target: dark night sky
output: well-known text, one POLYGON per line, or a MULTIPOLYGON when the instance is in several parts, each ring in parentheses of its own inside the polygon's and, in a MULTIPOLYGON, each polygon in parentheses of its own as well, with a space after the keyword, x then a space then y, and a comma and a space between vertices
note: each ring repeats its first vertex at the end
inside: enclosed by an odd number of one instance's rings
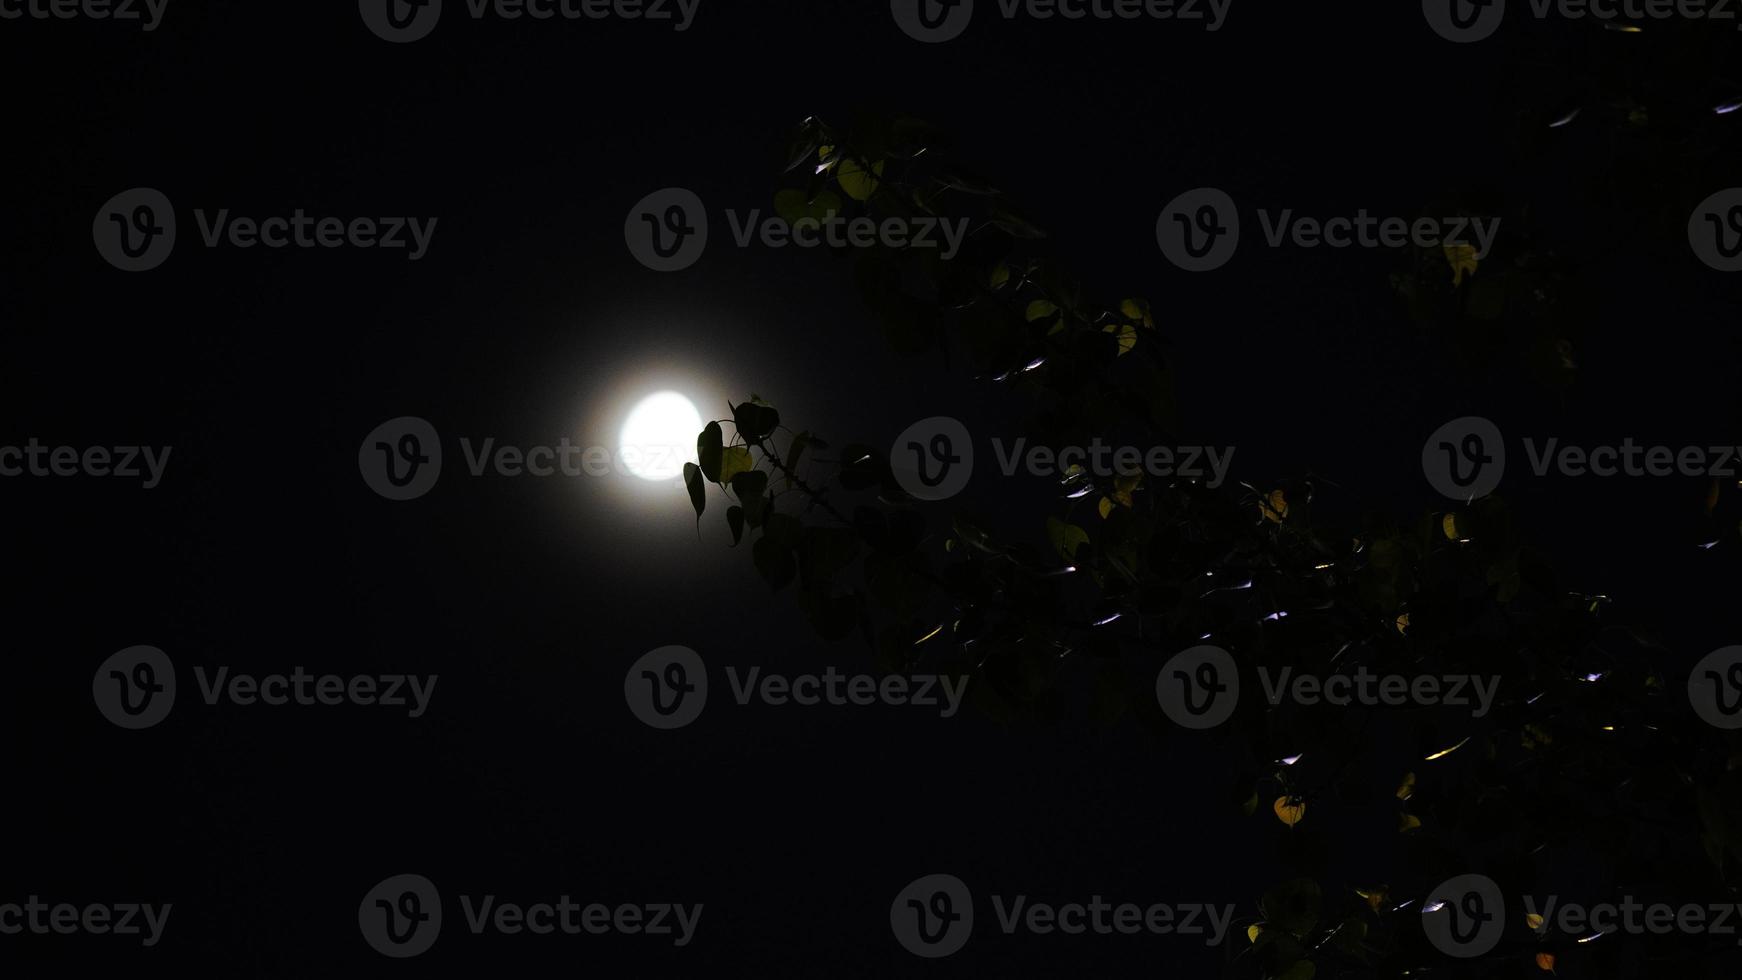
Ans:
MULTIPOLYGON (((668 371, 702 378, 725 397, 765 396, 794 425, 879 446, 920 417, 955 414, 983 431, 1020 417, 1021 399, 975 387, 960 370, 889 353, 852 290, 848 266, 825 255, 732 248, 721 212, 769 206, 790 132, 802 118, 888 108, 929 118, 1054 236, 1052 247, 1101 299, 1148 296, 1177 359, 1184 435, 1239 448, 1235 477, 1261 484, 1310 468, 1352 489, 1347 506, 1411 516, 1437 504, 1418 471, 1421 439, 1455 415, 1488 414, 1510 431, 1717 445, 1737 432, 1735 286, 1688 255, 1681 216, 1711 191, 1736 184, 1737 117, 1710 120, 1716 153, 1669 214, 1617 228, 1566 174, 1622 165, 1626 152, 1574 127, 1545 140, 1539 118, 1591 81, 1605 32, 1521 23, 1494 42, 1459 48, 1430 34, 1413 3, 1359 15, 1326 6, 1237 3, 1221 32, 1164 24, 977 23, 963 40, 927 47, 899 33, 881 2, 705 2, 687 34, 641 24, 446 20, 429 40, 393 47, 366 32, 352 5, 171 4, 166 25, 146 36, 109 24, 0 21, 0 78, 5 81, 2 444, 173 445, 166 483, 150 493, 122 481, 5 480, 11 648, 0 723, 9 743, 1 901, 26 892, 175 901, 177 918, 152 960, 246 976, 371 975, 486 965, 852 976, 976 973, 1213 976, 1224 953, 1173 939, 980 939, 944 965, 913 960, 888 935, 889 898, 918 874, 949 870, 985 889, 1070 899, 1236 902, 1243 917, 1274 875, 1277 838, 1231 816, 1221 793, 1228 749, 1209 736, 1158 738, 1138 725, 1033 730, 891 710, 716 709, 678 733, 651 733, 624 710, 622 672, 646 649, 684 643, 715 664, 870 670, 864 650, 813 639, 786 596, 771 597, 710 510, 700 540, 680 488, 660 507, 626 502, 620 480, 468 479, 451 441, 461 435, 531 446, 577 431, 610 440, 640 378, 668 371), (1388 254, 1244 250, 1237 267, 1193 277, 1169 267, 1155 246, 1155 214, 1177 192, 1202 185, 1309 214, 1412 214, 1441 194, 1473 194, 1508 216, 1528 206, 1536 233, 1569 258, 1590 305, 1577 386, 1561 401, 1504 370, 1459 371, 1388 294, 1388 254), (380 878, 407 870, 459 892, 707 904, 692 949, 631 940, 446 937, 436 957, 394 965, 357 937, 356 900, 380 878), (113 651, 144 642, 188 666, 441 674, 431 715, 413 723, 386 711, 207 708, 190 700, 157 730, 121 733, 91 709, 90 672, 113 651), (192 208, 249 214, 439 215, 430 255, 197 248, 192 208), (425 416, 449 441, 451 474, 423 500, 391 505, 358 479, 356 445, 381 420, 425 416), (91 247, 91 214, 116 191, 159 187, 182 212, 182 245, 162 269, 129 277, 105 265, 91 247), (662 276, 639 267, 622 242, 629 206, 667 185, 697 191, 717 220, 710 253, 688 272, 662 276)), ((1512 487, 1512 499, 1575 589, 1606 593, 1692 657, 1735 640, 1736 550, 1698 551, 1697 486, 1546 481, 1512 487)), ((1742 76, 1737 43, 1642 35, 1629 74, 1742 76)), ((1316 839, 1336 860, 1383 879, 1397 856, 1356 830, 1316 839)), ((113 945, 0 946, 0 957, 130 965, 137 953, 113 945)), ((969 498, 999 513, 1009 489, 982 479, 969 498)))

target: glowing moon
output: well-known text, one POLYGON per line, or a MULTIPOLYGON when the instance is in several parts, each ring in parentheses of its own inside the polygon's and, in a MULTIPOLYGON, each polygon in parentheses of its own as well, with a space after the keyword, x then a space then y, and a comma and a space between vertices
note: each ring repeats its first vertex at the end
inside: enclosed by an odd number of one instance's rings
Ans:
POLYGON ((684 462, 694 462, 696 440, 703 426, 699 412, 688 398, 676 391, 661 391, 643 398, 631 411, 621 432, 619 456, 625 468, 635 476, 648 480, 669 480, 680 477, 684 462))

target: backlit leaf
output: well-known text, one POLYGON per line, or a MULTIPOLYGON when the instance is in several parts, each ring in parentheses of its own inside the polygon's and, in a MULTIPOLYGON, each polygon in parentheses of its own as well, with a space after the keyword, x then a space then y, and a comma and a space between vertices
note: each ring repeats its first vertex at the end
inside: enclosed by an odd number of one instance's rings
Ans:
POLYGON ((1466 273, 1472 276, 1477 272, 1479 263, 1475 246, 1465 243, 1443 245, 1444 254, 1453 272, 1453 286, 1462 285, 1466 273))
POLYGON ((855 160, 848 158, 842 160, 837 169, 837 178, 842 188, 852 199, 862 202, 868 200, 880 185, 885 166, 884 161, 876 161, 868 170, 855 160))
POLYGON ((742 445, 724 448, 719 469, 719 483, 729 485, 737 475, 754 470, 754 463, 749 448, 742 445))
POLYGON ((1273 804, 1273 810, 1280 821, 1292 828, 1303 819, 1306 807, 1305 800, 1283 796, 1277 798, 1273 804))
POLYGON ((1289 506, 1284 491, 1279 489, 1271 492, 1266 498, 1261 498, 1259 505, 1262 518, 1275 523, 1280 523, 1288 516, 1289 506))

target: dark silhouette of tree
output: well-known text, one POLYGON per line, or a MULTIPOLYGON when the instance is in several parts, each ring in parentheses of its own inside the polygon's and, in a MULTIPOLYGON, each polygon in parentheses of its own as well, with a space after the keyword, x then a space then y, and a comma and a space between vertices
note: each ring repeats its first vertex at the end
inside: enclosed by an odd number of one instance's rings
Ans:
MULTIPOLYGON (((726 522, 772 589, 792 591, 811 628, 830 640, 862 635, 884 670, 972 674, 972 699, 986 713, 1021 724, 1086 712, 1106 723, 1133 716, 1163 737, 1191 737, 1169 726, 1155 705, 1156 672, 1174 653, 1207 642, 1231 652, 1250 691, 1258 668, 1302 674, 1501 675, 1506 681, 1490 714, 1309 706, 1247 697, 1214 737, 1238 740, 1244 765, 1219 792, 1262 833, 1291 835, 1329 804, 1408 840, 1408 880, 1357 881, 1304 855, 1242 922, 1251 932, 1229 952, 1233 974, 1281 978, 1401 976, 1461 966, 1426 944, 1419 921, 1426 890, 1454 875, 1479 870, 1523 891, 1529 854, 1549 843, 1582 846, 1611 860, 1607 881, 1703 901, 1735 896, 1726 879, 1742 859, 1742 745, 1699 722, 1676 694, 1664 647, 1608 617, 1609 599, 1573 591, 1514 525, 1505 500, 1491 496, 1400 523, 1352 509, 1345 491, 1309 473, 1259 486, 1067 472, 1051 502, 1016 527, 908 496, 882 447, 831 442, 785 425, 777 409, 752 396, 703 432, 685 478, 699 520, 713 484, 729 500, 726 522)), ((989 181, 957 169, 943 135, 913 118, 861 120, 841 129, 812 118, 798 128, 776 210, 789 221, 826 216, 969 219, 972 231, 959 255, 881 245, 843 250, 864 302, 896 350, 944 356, 982 384, 1012 386, 1030 395, 1031 414, 1010 427, 1037 445, 1179 445, 1166 326, 1143 298, 1094 299, 1047 252, 1045 236, 989 181)), ((1529 244, 1481 263, 1458 249, 1406 249, 1391 282, 1400 303, 1474 365, 1510 357, 1554 387, 1572 373, 1577 299, 1568 299, 1562 260, 1529 244)), ((1531 976, 1586 949, 1566 937, 1533 935, 1514 909, 1503 943, 1457 976, 1531 976)), ((1698 975, 1725 939, 1643 937, 1635 962, 1664 975, 1698 975)), ((1575 100, 1624 139, 1642 111, 1589 92, 1575 100)), ((1571 111, 1562 107, 1533 122, 1531 133, 1571 111)))

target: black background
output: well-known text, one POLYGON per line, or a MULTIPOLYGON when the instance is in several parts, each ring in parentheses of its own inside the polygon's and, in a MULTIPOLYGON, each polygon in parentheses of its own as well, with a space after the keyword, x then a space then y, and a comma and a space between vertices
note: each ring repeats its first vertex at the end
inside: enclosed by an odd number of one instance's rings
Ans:
MULTIPOLYGON (((920 114, 955 135, 962 154, 1024 204, 1096 295, 1149 297, 1179 364, 1183 426, 1194 442, 1238 445, 1234 476, 1258 484, 1309 468, 1346 486, 1353 505, 1409 516, 1437 504, 1418 467, 1426 433, 1465 413, 1563 440, 1719 445, 1737 434, 1735 283, 1694 259, 1684 229, 1694 204, 1738 179, 1738 119, 1709 113, 1742 52, 1728 29, 1676 24, 1635 36, 1513 17, 1495 40, 1459 47, 1432 34, 1414 3, 1335 7, 1238 1, 1220 32, 1169 22, 1006 22, 984 13, 960 41, 923 46, 898 31, 884 3, 706 1, 688 33, 639 22, 473 21, 452 10, 429 39, 396 47, 367 32, 353 4, 171 4, 157 32, 93 22, 0 21, 6 184, 0 444, 174 446, 165 483, 13 477, 0 482, 8 533, 3 900, 174 902, 165 940, 147 951, 115 938, 4 937, 3 959, 246 976, 379 975, 544 967, 657 975, 1216 974, 1229 951, 1174 937, 1002 937, 984 921, 964 953, 936 964, 913 959, 889 935, 888 902, 913 877, 949 871, 977 890, 1046 901, 1233 902, 1246 923, 1289 849, 1307 847, 1356 878, 1387 878, 1397 845, 1324 811, 1307 845, 1265 815, 1244 821, 1221 793, 1227 751, 1214 737, 1075 724, 1038 730, 906 709, 738 708, 722 697, 689 729, 654 733, 625 710, 622 673, 646 649, 681 642, 719 666, 869 671, 866 651, 813 639, 786 596, 771 597, 710 512, 699 538, 681 488, 656 507, 600 480, 470 478, 461 472, 457 436, 531 446, 575 433, 609 441, 636 378, 670 369, 704 377, 727 397, 765 396, 796 426, 881 445, 916 418, 947 413, 992 432, 1018 407, 931 360, 889 355, 852 292, 846 266, 821 255, 733 247, 722 212, 768 207, 793 126, 876 108, 920 114), (1247 248, 1219 274, 1181 274, 1155 249, 1155 214, 1180 190, 1214 184, 1254 208, 1411 215, 1447 192, 1478 197, 1568 257, 1588 303, 1573 389, 1552 394, 1505 367, 1466 368, 1404 316, 1388 287, 1386 252, 1247 248), (199 704, 190 668, 440 674, 430 713, 417 721, 385 708, 245 708, 199 704), (515 901, 703 902, 707 909, 690 948, 644 937, 473 937, 458 929, 460 892, 515 901), (248 215, 440 216, 430 254, 199 247, 193 208, 248 215), (1557 104, 1602 87, 1604 71, 1648 82, 1657 118, 1705 147, 1661 176, 1597 129, 1545 129, 1557 104), (356 933, 356 902, 384 876, 428 874, 448 896, 450 924, 434 953, 401 964, 378 957, 356 933), (667 185, 696 190, 715 217, 714 244, 696 268, 664 277, 639 267, 623 244, 623 221, 637 199, 667 185), (169 721, 144 733, 116 730, 90 704, 90 674, 109 653, 142 642, 164 648, 180 670, 181 699, 169 721), (357 443, 380 421, 427 417, 447 439, 450 475, 418 502, 385 502, 358 478, 357 443), (91 215, 116 192, 138 185, 161 189, 177 205, 182 239, 163 268, 130 276, 105 265, 91 245, 91 215)), ((1617 611, 1692 660, 1737 638, 1735 540, 1708 551, 1701 480, 1516 480, 1507 489, 1531 534, 1578 590, 1617 596, 1617 611)), ((971 499, 992 511, 1047 491, 981 475, 971 499)))

